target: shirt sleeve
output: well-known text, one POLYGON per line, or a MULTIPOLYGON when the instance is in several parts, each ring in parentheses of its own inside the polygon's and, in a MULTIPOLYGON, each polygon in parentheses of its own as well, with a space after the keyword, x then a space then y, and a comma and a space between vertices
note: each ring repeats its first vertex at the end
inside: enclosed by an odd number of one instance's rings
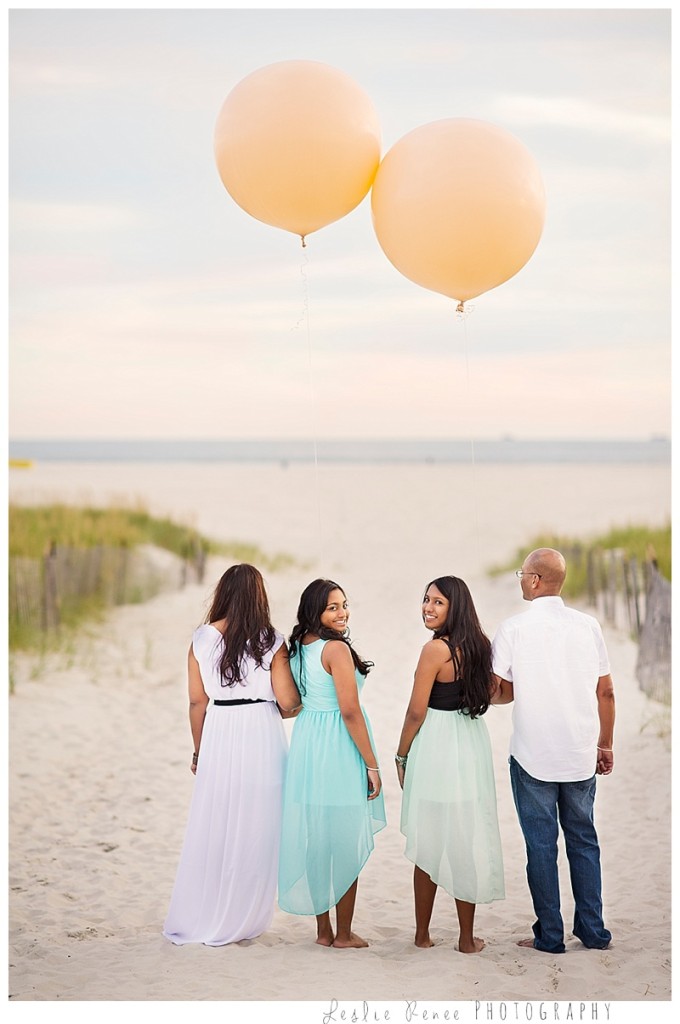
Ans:
POLYGON ((271 650, 272 658, 284 643, 284 638, 282 634, 275 630, 276 635, 271 650))
POLYGON ((493 672, 500 677, 511 682, 513 681, 512 668, 512 648, 507 627, 502 623, 497 630, 492 643, 492 664, 493 672))
POLYGON ((192 638, 192 647, 194 655, 205 670, 208 665, 214 665, 221 653, 222 638, 220 633, 205 623, 195 629, 192 638))
POLYGON ((610 664, 607 650, 601 628, 597 620, 593 620, 594 628, 594 635, 599 665, 598 677, 610 674, 610 664))
POLYGON ((268 670, 271 668, 271 664, 276 653, 284 643, 284 636, 277 630, 275 630, 275 638, 263 662, 264 667, 268 670))
POLYGON ((192 647, 194 655, 198 661, 202 653, 204 644, 203 645, 204 632, 201 625, 194 630, 192 637, 192 647))

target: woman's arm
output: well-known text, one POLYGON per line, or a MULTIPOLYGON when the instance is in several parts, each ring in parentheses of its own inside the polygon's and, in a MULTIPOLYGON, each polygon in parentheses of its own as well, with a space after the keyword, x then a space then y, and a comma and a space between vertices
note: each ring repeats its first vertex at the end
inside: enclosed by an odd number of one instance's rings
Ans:
POLYGON ((353 660, 349 649, 344 642, 331 640, 323 647, 322 664, 332 677, 342 718, 349 733, 366 765, 368 780, 369 800, 377 798, 382 786, 379 771, 379 763, 372 746, 365 720, 360 704, 353 660))
POLYGON ((193 651, 193 644, 189 648, 188 661, 189 718, 194 747, 194 754, 191 769, 194 774, 196 773, 197 762, 206 710, 209 702, 209 698, 205 691, 203 684, 199 666, 193 651))
POLYGON ((513 683, 499 676, 494 674, 490 700, 491 705, 498 705, 511 703, 514 699, 514 690, 513 683))
POLYGON ((276 652, 271 663, 271 678, 272 686, 282 718, 288 718, 295 717, 302 708, 301 698, 290 669, 288 652, 285 642, 276 652))
MULTIPOLYGON (((451 656, 447 645, 442 640, 434 639, 423 646, 415 672, 414 683, 397 750, 397 756, 402 759, 407 758, 411 745, 425 718, 432 688, 438 673, 451 656)), ((400 785, 403 790, 406 764, 397 762, 397 773, 400 785)))

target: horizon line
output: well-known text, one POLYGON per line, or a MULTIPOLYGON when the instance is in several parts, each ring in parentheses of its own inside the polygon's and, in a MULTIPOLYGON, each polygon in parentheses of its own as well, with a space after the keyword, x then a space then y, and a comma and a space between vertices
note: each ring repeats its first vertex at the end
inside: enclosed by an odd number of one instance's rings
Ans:
POLYGON ((205 443, 234 444, 253 443, 280 444, 291 443, 338 443, 344 444, 379 443, 418 443, 422 444, 475 443, 579 443, 630 444, 634 443, 671 442, 671 434, 649 434, 645 436, 631 436, 583 437, 579 436, 557 437, 553 436, 531 437, 505 434, 472 438, 468 436, 433 437, 429 436, 392 436, 388 437, 374 436, 313 437, 296 435, 288 437, 257 436, 229 437, 210 436, 192 437, 165 436, 161 437, 89 436, 13 436, 8 438, 9 443, 33 443, 50 444, 73 443, 113 443, 120 444, 143 443, 177 443, 186 444, 205 443))

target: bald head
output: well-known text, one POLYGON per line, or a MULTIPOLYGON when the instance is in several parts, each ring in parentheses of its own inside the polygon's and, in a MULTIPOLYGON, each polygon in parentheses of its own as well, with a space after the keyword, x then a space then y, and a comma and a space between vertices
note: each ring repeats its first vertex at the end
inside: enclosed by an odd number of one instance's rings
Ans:
POLYGON ((541 591, 546 595, 559 595, 564 584, 566 573, 566 563, 564 557, 559 551, 549 548, 540 548, 531 552, 524 561, 524 567, 527 571, 536 573, 540 575, 541 591))

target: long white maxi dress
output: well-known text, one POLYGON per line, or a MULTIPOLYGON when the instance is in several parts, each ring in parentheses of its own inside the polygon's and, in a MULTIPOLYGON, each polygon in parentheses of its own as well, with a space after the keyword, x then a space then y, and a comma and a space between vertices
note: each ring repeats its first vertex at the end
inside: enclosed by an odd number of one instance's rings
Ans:
POLYGON ((272 657, 284 641, 280 633, 260 669, 248 658, 244 666, 244 685, 222 686, 218 668, 223 639, 216 627, 206 624, 193 632, 193 651, 199 665, 204 688, 211 700, 206 713, 186 833, 163 935, 177 945, 193 942, 214 946, 256 937, 269 927, 273 916, 277 879, 283 783, 288 743, 271 685, 270 666, 272 657), (251 702, 216 706, 213 700, 251 702))

